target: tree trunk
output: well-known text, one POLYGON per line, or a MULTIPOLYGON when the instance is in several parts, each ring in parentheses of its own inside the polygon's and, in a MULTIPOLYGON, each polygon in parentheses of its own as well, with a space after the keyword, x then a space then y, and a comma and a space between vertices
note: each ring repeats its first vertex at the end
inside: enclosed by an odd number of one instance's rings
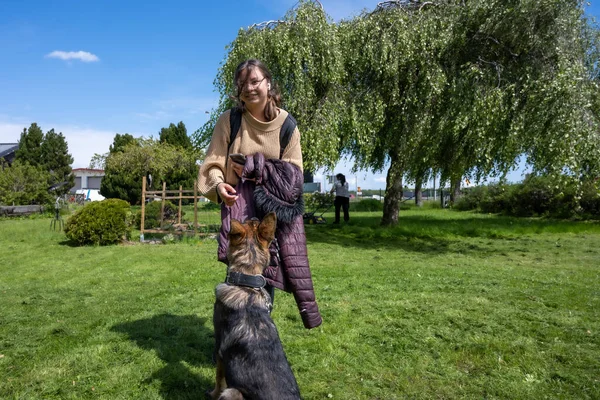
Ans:
POLYGON ((398 224, 399 210, 399 203, 402 198, 402 168, 394 162, 394 158, 392 158, 391 164, 386 177, 386 193, 384 199, 384 204, 383 215, 381 223, 382 226, 393 226, 398 224))
POLYGON ((423 206, 422 195, 422 178, 418 178, 415 183, 415 190, 414 195, 415 199, 415 203, 417 207, 421 207, 423 206))
POLYGON ((446 207, 444 195, 444 189, 441 185, 439 190, 440 198, 440 202, 441 208, 445 208, 446 207))
POLYGON ((456 201, 460 198, 460 193, 462 176, 457 176, 459 177, 455 177, 451 180, 450 199, 450 205, 454 205, 456 201))

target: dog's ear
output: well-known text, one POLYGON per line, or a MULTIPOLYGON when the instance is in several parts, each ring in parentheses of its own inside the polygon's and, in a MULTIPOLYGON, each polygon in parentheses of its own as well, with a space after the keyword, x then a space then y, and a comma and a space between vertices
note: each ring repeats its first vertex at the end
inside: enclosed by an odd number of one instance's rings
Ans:
POLYGON ((243 224, 239 221, 235 219, 231 219, 229 235, 230 239, 232 237, 238 237, 244 234, 245 230, 243 224))
POLYGON ((277 222, 276 213, 272 212, 267 214, 261 222, 258 228, 258 232, 261 238, 270 242, 274 239, 277 222))

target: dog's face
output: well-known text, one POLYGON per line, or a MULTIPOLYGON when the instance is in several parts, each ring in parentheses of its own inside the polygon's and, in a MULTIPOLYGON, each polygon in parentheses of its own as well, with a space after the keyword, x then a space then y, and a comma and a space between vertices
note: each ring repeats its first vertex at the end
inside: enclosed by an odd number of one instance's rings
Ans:
POLYGON ((232 218, 230 227, 228 252, 229 267, 233 271, 249 274, 261 274, 264 269, 268 266, 270 260, 269 245, 274 238, 277 220, 275 213, 270 213, 261 221, 255 218, 242 223, 232 218))

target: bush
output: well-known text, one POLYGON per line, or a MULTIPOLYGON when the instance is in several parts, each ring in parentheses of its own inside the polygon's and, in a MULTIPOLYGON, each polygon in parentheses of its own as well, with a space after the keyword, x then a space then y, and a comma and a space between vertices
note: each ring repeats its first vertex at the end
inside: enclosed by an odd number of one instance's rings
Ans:
POLYGON ((575 178, 564 176, 559 177, 543 176, 529 176, 521 184, 495 184, 467 189, 455 208, 462 211, 475 209, 487 213, 496 213, 524 217, 541 216, 559 218, 600 218, 600 194, 597 182, 588 181, 579 183, 575 178))
POLYGON ((319 211, 324 211, 333 205, 335 195, 329 192, 322 193, 320 192, 314 192, 312 193, 307 193, 303 194, 304 201, 306 210, 314 212, 319 211))
POLYGON ((581 190, 581 197, 580 201, 581 211, 584 216, 597 218, 600 217, 600 192, 599 181, 594 182, 588 181, 582 185, 581 190))
POLYGON ((79 245, 85 245, 89 244, 100 245, 105 245, 117 243, 128 237, 131 229, 131 215, 129 203, 125 201, 117 199, 108 199, 98 202, 91 202, 73 214, 67 221, 65 228, 65 234, 71 241, 79 245))
POLYGON ((481 203, 488 195, 488 188, 485 186, 475 186, 477 187, 465 188, 462 192, 461 196, 456 203, 453 208, 460 211, 464 211, 475 210, 479 208, 481 203))
POLYGON ((204 211, 220 211, 221 209, 221 205, 213 202, 209 202, 203 204, 202 209, 204 211))
POLYGON ((351 204, 354 204, 353 210, 356 211, 382 211, 383 209, 383 204, 380 200, 374 199, 364 199, 359 202, 353 203, 351 204))
MULTIPOLYGON (((144 228, 149 229, 158 228, 160 225, 160 218, 162 203, 162 201, 152 201, 145 206, 145 215, 144 228)), ((178 214, 178 209, 171 201, 165 201, 165 204, 163 216, 163 220, 165 223, 172 224, 176 221, 178 214)), ((135 223, 138 230, 141 226, 141 210, 136 213, 135 223)), ((181 213, 182 219, 185 213, 182 209, 181 213)))

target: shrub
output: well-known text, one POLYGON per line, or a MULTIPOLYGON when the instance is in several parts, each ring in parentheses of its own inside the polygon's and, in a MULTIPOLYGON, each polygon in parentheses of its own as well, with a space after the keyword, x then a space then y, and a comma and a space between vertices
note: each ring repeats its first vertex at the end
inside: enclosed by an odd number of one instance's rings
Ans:
POLYGON ((79 245, 85 245, 89 244, 100 245, 105 245, 117 243, 128 237, 131 229, 131 215, 129 203, 125 201, 117 199, 108 199, 98 202, 91 202, 73 214, 67 221, 65 228, 65 234, 71 241, 79 245))
POLYGON ((488 194, 488 188, 485 186, 477 186, 473 187, 464 189, 461 196, 456 203, 453 208, 460 211, 465 211, 474 210, 478 209, 483 200, 485 199, 488 194))
POLYGON ((600 217, 600 190, 598 181, 594 182, 588 181, 582 185, 581 190, 581 197, 580 201, 581 211, 585 216, 597 218, 600 217))
POLYGON ((495 184, 466 190, 464 195, 457 205, 457 209, 462 211, 476 209, 488 213, 502 213, 508 215, 525 217, 540 216, 559 218, 597 218, 600 214, 600 194, 598 183, 590 181, 578 182, 574 177, 529 176, 521 184, 495 184))
MULTIPOLYGON (((158 228, 160 224, 160 215, 161 213, 162 201, 155 201, 148 203, 145 207, 145 215, 144 228, 149 229, 158 228)), ((178 217, 178 209, 171 201, 165 201, 163 216, 163 222, 173 224, 178 217)), ((136 227, 139 229, 141 220, 141 210, 137 212, 135 220, 136 227)), ((182 209, 181 215, 182 217, 186 214, 182 209)))
POLYGON ((353 203, 354 205, 353 210, 356 211, 382 211, 383 209, 383 204, 380 200, 374 199, 364 199, 359 202, 355 203, 353 203))
POLYGON ((220 211, 221 209, 221 205, 213 202, 209 202, 203 204, 202 209, 204 211, 220 211))
POLYGON ((328 208, 333 204, 335 196, 331 193, 327 192, 323 193, 319 192, 312 193, 305 193, 303 196, 306 210, 314 212, 319 211, 323 211, 328 208))

